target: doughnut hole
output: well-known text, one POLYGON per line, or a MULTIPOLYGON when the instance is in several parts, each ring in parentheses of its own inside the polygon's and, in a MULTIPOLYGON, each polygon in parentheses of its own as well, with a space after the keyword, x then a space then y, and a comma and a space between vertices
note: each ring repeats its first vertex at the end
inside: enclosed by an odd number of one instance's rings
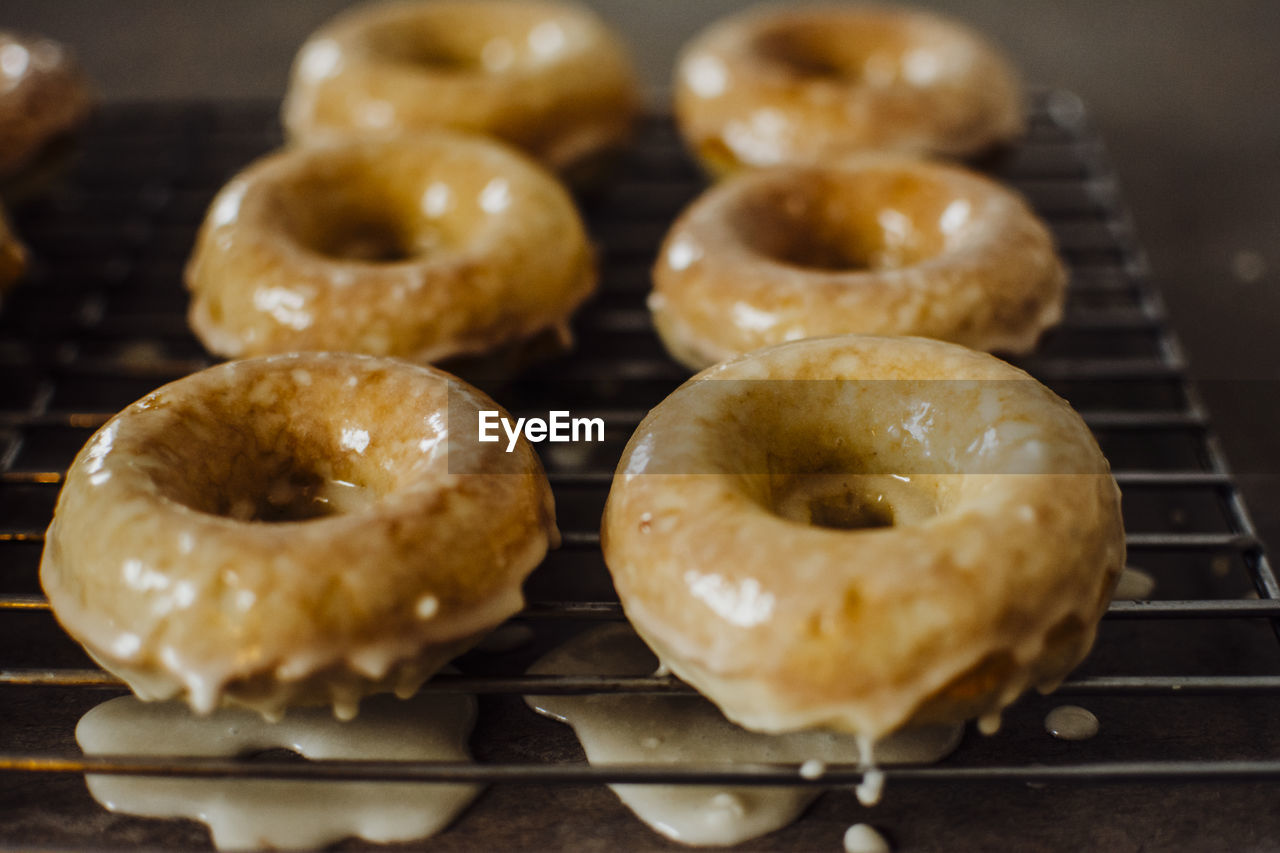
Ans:
POLYGON ((768 473, 758 500, 771 513, 782 518, 811 526, 839 530, 862 530, 916 524, 939 514, 939 487, 936 477, 907 474, 858 473, 868 467, 865 459, 846 458, 836 447, 829 452, 807 454, 788 460, 777 470, 768 473))
POLYGON ((478 15, 465 4, 441 4, 406 7, 404 15, 384 17, 366 33, 366 48, 371 56, 388 63, 422 71, 455 75, 472 74, 476 75, 499 74, 513 69, 530 67, 559 53, 566 41, 562 24, 554 19, 552 11, 534 4, 515 3, 504 7, 502 15, 478 15))
POLYGON ((299 237, 300 241, 322 255, 335 259, 387 263, 408 261, 428 254, 439 245, 439 234, 432 228, 415 229, 409 224, 392 220, 380 209, 359 209, 363 204, 349 206, 337 206, 326 216, 322 210, 299 237))
POLYGON ((958 473, 931 446, 931 428, 915 415, 923 390, 908 382, 876 380, 867 381, 793 380, 738 380, 694 384, 684 404, 702 409, 702 423, 717 423, 714 439, 695 447, 685 458, 706 458, 706 470, 730 473, 738 490, 771 515, 802 524, 837 530, 861 530, 919 524, 946 511, 957 502, 958 473), (894 427, 913 422, 912 433, 894 427))
POLYGON ((387 146, 343 151, 325 151, 332 161, 321 166, 318 160, 283 174, 269 187, 271 209, 277 214, 276 224, 296 246, 325 260, 380 265, 418 262, 429 257, 462 253, 486 238, 486 223, 512 206, 512 187, 499 173, 499 164, 487 162, 477 155, 407 156, 387 146))
POLYGON ((918 265, 964 244, 974 232, 976 200, 926 175, 890 169, 874 169, 836 174, 805 173, 798 182, 764 182, 743 197, 729 215, 730 227, 742 245, 779 263, 820 272, 882 271, 918 265))
POLYGON ((204 400, 185 402, 181 427, 157 432, 151 439, 157 464, 149 472, 154 488, 164 497, 193 511, 241 522, 306 522, 337 515, 363 512, 400 489, 423 463, 422 446, 443 437, 424 433, 425 429, 440 432, 444 425, 399 413, 418 409, 381 392, 377 376, 362 376, 356 387, 334 380, 323 382, 301 369, 280 375, 265 376, 247 390, 228 386, 204 400), (279 401, 286 400, 291 416, 282 415, 279 401))
POLYGON ((813 526, 849 530, 895 526, 902 513, 897 496, 905 490, 892 488, 891 484, 899 481, 879 477, 833 474, 806 474, 771 478, 769 506, 776 515, 813 526))

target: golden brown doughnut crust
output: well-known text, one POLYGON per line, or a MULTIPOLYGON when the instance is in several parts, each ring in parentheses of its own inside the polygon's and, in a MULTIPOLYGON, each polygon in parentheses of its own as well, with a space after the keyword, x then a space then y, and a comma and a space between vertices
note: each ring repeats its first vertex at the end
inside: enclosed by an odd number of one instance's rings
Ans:
POLYGON ((53 139, 74 130, 88 115, 90 104, 88 88, 80 70, 65 48, 50 39, 21 35, 0 29, 0 178, 10 178, 32 162, 53 139))
POLYGON ((629 620, 666 665, 745 727, 770 732, 829 726, 877 739, 909 723, 949 722, 997 713, 1030 686, 1053 688, 1087 653, 1125 558, 1118 489, 1090 431, 1064 401, 1022 372, 988 355, 927 339, 848 336, 787 343, 755 352, 701 372, 649 413, 630 440, 617 469, 602 524, 604 555, 629 620))
POLYGON ((404 0, 363 5, 342 14, 311 36, 298 54, 283 111, 284 125, 292 139, 322 140, 344 135, 414 131, 443 126, 491 134, 521 147, 556 171, 565 172, 626 143, 641 102, 635 76, 623 44, 592 11, 576 4, 503 0, 404 0))
POLYGON ((449 440, 450 427, 478 409, 499 409, 493 401, 448 373, 396 360, 344 354, 296 354, 225 363, 164 386, 117 414, 87 443, 69 470, 46 540, 40 579, 60 624, 104 667, 125 679, 141 699, 182 698, 200 713, 229 702, 278 716, 288 704, 332 703, 339 716, 352 716, 361 695, 384 690, 408 696, 431 674, 522 606, 521 584, 556 538, 551 490, 527 442, 508 455, 495 445, 449 440))
POLYGON ((895 155, 861 155, 824 167, 779 167, 743 173, 714 186, 687 209, 670 230, 653 271, 654 289, 649 301, 657 328, 673 357, 696 369, 766 345, 803 338, 852 333, 933 337, 988 351, 1023 353, 1032 350, 1044 330, 1060 321, 1067 274, 1056 253, 1052 234, 1016 193, 963 168, 895 155))
POLYGON ((766 5, 716 22, 683 51, 676 73, 675 109, 685 141, 711 172, 721 174, 738 168, 793 163, 823 163, 834 157, 870 149, 959 157, 971 157, 1020 136, 1025 123, 1020 86, 1008 62, 976 32, 947 18, 902 7, 827 4, 802 6, 766 5))
POLYGON ((210 351, 228 357, 306 350, 348 351, 432 361, 524 341, 546 330, 566 330, 569 316, 596 286, 595 264, 582 222, 568 193, 555 178, 521 154, 495 141, 446 130, 395 139, 357 140, 285 150, 252 164, 219 192, 200 231, 185 277, 192 296, 189 321, 210 351))

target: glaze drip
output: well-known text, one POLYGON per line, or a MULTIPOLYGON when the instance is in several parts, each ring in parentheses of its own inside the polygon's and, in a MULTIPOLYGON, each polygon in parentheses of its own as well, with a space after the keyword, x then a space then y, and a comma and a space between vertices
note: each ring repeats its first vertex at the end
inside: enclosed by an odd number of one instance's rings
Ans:
POLYGON ((1095 737, 1100 729, 1099 721, 1093 713, 1082 707, 1071 705, 1065 705, 1053 708, 1047 715, 1044 723, 1046 731, 1056 738, 1071 741, 1086 740, 1095 737))
POLYGON ((1113 598, 1119 600, 1141 600, 1148 599, 1154 591, 1157 585, 1155 578, 1143 570, 1130 566, 1126 566, 1120 576, 1113 594, 1113 598))
POLYGON ((868 824, 860 823, 849 827, 843 838, 843 845, 846 853, 890 853, 891 848, 884 836, 868 824))

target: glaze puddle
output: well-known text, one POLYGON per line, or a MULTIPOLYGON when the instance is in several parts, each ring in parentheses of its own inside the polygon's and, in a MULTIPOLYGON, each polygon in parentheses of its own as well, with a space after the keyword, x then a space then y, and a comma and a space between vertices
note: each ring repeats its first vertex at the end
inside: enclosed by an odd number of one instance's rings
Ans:
MULTIPOLYGON (((799 778, 818 778, 830 764, 861 764, 864 752, 856 736, 817 731, 775 735, 750 732, 729 722, 711 702, 699 696, 629 695, 531 696, 526 700, 537 712, 573 726, 591 763, 723 764, 732 763, 801 763, 799 778)), ((610 785, 621 800, 649 826, 670 839, 690 845, 730 845, 776 830, 794 821, 823 790, 813 786, 727 788, 715 786, 655 785, 610 785)), ((584 633, 540 659, 529 671, 536 674, 589 675, 647 675, 657 670, 658 660, 627 625, 608 625, 584 633)), ((924 728, 895 736, 875 744, 874 756, 878 765, 934 763, 949 754, 959 742, 962 726, 924 728)))
MULTIPOLYGON (((147 817, 195 819, 208 825, 215 845, 224 850, 269 847, 288 849, 317 848, 353 836, 380 843, 421 839, 444 829, 480 791, 476 785, 238 779, 208 779, 87 774, 85 779, 92 796, 109 811, 147 817)), ((76 737, 86 755, 127 754, 154 756, 232 757, 285 749, 313 759, 469 761, 466 744, 475 720, 476 704, 472 695, 431 695, 402 700, 380 694, 363 701, 359 716, 349 723, 336 720, 328 708, 292 709, 279 723, 267 723, 257 712, 224 708, 201 718, 179 703, 144 703, 131 696, 114 698, 89 710, 77 724, 76 737)))
POLYGON ((1072 741, 1087 740, 1097 735, 1100 729, 1099 721, 1093 713, 1083 707, 1072 705, 1054 707, 1046 716, 1044 724, 1047 732, 1058 739, 1072 741))

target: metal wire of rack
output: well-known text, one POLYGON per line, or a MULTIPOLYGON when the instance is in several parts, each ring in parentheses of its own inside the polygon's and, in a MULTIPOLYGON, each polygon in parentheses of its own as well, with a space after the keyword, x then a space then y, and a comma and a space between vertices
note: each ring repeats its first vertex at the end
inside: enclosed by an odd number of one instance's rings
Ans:
MULTIPOLYGON (((273 104, 183 103, 109 106, 95 119, 71 176, 48 196, 19 208, 15 217, 36 258, 36 267, 0 312, 0 709, 17 721, 0 733, 0 777, 40 786, 75 783, 82 772, 519 783, 667 782, 713 784, 810 784, 791 766, 592 766, 517 701, 524 693, 679 692, 689 689, 671 677, 553 677, 522 674, 533 652, 464 658, 460 674, 437 677, 423 689, 485 694, 500 706, 479 722, 475 764, 403 762, 252 762, 192 758, 80 757, 70 736, 79 713, 122 684, 92 665, 55 625, 35 578, 40 549, 64 470, 78 448, 109 415, 161 384, 213 363, 186 329, 180 272, 201 216, 216 189, 240 166, 279 143, 273 104)), ((1226 464, 1149 275, 1103 147, 1073 95, 1051 91, 1037 96, 1029 138, 991 169, 1024 193, 1052 226, 1073 273, 1066 319, 1022 365, 1072 402, 1095 431, 1124 491, 1130 560, 1156 577, 1160 599, 1112 603, 1094 656, 1059 692, 1109 702, 1182 702, 1199 695, 1235 703, 1280 696, 1280 653, 1267 626, 1280 631, 1280 587, 1226 464)), ((615 188, 584 206, 602 253, 603 289, 575 321, 579 345, 569 356, 489 391, 513 411, 557 406, 606 419, 606 443, 543 453, 556 495, 565 543, 528 582, 529 606, 519 616, 545 644, 591 621, 623 619, 599 556, 598 518, 620 448, 645 411, 688 375, 660 349, 644 306, 649 267, 667 225, 704 185, 665 117, 648 120, 615 188)), ((1218 744, 1171 755, 1140 740, 1088 761, 1047 747, 1027 756, 980 743, 935 766, 887 769, 888 783, 1280 780, 1280 748, 1218 744)), ((79 846, 96 838, 42 827, 33 837, 0 836, 0 840, 79 846)), ((818 785, 858 783, 860 770, 833 768, 818 785)), ((59 804, 44 796, 35 810, 56 817, 59 804)))

